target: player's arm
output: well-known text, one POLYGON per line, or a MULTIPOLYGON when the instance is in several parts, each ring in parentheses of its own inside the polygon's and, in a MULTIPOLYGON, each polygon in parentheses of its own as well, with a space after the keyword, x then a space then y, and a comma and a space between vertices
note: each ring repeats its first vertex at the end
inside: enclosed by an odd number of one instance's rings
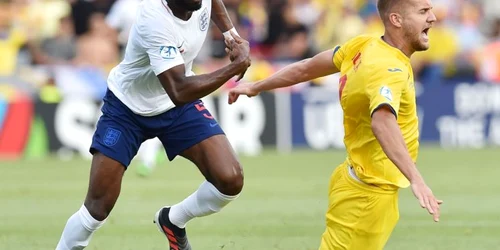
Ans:
MULTIPOLYGON (((391 75, 378 74, 374 72, 366 89, 367 96, 370 100, 371 126, 373 133, 387 156, 410 182, 414 193, 423 208, 427 209, 429 213, 433 215, 435 221, 439 221, 439 205, 441 201, 436 200, 430 189, 425 183, 423 178, 417 168, 410 155, 397 121, 397 117, 401 98, 403 92, 407 86, 407 83, 403 72, 398 72, 391 75)), ((379 72, 387 72, 387 69, 380 69, 379 72)))
MULTIPOLYGON (((241 38, 235 28, 229 16, 225 6, 222 0, 212 0, 212 5, 211 18, 212 20, 223 34, 227 44, 228 41, 233 39, 233 37, 237 36, 241 38)), ((237 82, 243 78, 246 72, 246 71, 241 72, 236 80, 237 82)), ((230 57, 231 62, 235 58, 230 57)), ((247 41, 247 46, 250 47, 247 41)), ((241 40, 245 41, 247 40, 241 39, 241 40)))
POLYGON ((213 72, 206 74, 191 76, 186 76, 185 62, 179 47, 182 43, 174 30, 169 29, 173 25, 168 23, 162 26, 156 24, 157 20, 163 17, 149 16, 141 20, 139 16, 135 31, 138 33, 138 41, 144 49, 148 56, 152 70, 158 78, 162 86, 174 104, 179 105, 185 104, 201 98, 211 93, 217 89, 230 79, 246 70, 250 65, 249 51, 248 42, 238 37, 227 43, 231 48, 231 55, 234 60, 229 64, 222 68, 213 72))
POLYGON ((227 32, 234 28, 233 24, 228 14, 224 4, 222 0, 212 0, 212 5, 211 18, 212 20, 222 33, 223 32, 227 32))
POLYGON ((339 72, 339 70, 332 61, 333 55, 334 55, 333 50, 328 50, 315 55, 314 57, 305 59, 291 64, 285 67, 268 78, 254 84, 254 88, 259 92, 290 86, 303 82, 312 80, 321 77, 339 72))
POLYGON ((244 72, 251 64, 247 42, 242 40, 238 37, 231 41, 230 45, 232 49, 231 53, 234 59, 230 64, 216 71, 206 74, 191 76, 186 76, 184 64, 178 65, 167 70, 159 74, 158 77, 163 87, 175 105, 181 105, 201 98, 215 91, 231 78, 244 72))
POLYGON ((371 124, 373 133, 379 142, 386 155, 400 170, 410 182, 424 182, 410 155, 398 124, 397 119, 400 102, 402 94, 405 88, 406 83, 403 72, 390 73, 390 76, 386 73, 379 73, 385 69, 380 69, 378 73, 372 72, 366 90, 367 95, 370 101, 370 112, 372 117, 371 124))
POLYGON ((381 104, 372 114, 372 118, 371 125, 373 133, 387 156, 399 169, 411 183, 423 183, 424 181, 410 155, 398 124, 394 108, 388 104, 381 104))
POLYGON ((410 156, 405 143, 403 137, 392 108, 387 105, 383 105, 373 113, 372 118, 371 126, 374 134, 386 155, 392 161, 411 183, 413 193, 419 201, 422 208, 426 208, 429 213, 433 215, 434 221, 439 221, 440 212, 439 211, 439 205, 443 202, 436 199, 424 180, 410 156))
POLYGON ((229 94, 229 104, 234 103, 240 95, 254 96, 264 91, 291 86, 303 82, 309 81, 321 77, 339 72, 339 70, 333 60, 335 50, 328 50, 320 53, 311 58, 308 58, 288 65, 264 80, 252 84, 246 83, 241 84, 231 90, 229 94))

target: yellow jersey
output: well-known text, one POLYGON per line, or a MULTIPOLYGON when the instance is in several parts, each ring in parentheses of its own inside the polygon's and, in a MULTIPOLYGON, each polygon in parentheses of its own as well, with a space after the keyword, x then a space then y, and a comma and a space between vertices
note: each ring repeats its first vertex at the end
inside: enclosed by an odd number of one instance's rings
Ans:
POLYGON ((4 39, 0 39, 0 53, 1 57, 0 64, 0 75, 4 76, 13 74, 16 68, 17 58, 18 53, 20 49, 26 40, 24 33, 17 29, 13 29, 8 32, 8 36, 4 39))
POLYGON ((395 115, 410 154, 415 163, 417 159, 419 143, 418 119, 416 108, 416 99, 413 74, 409 58, 401 51, 385 43, 381 37, 367 36, 357 36, 344 44, 334 48, 333 62, 340 71, 339 94, 340 102, 343 110, 345 135, 344 140, 347 152, 347 161, 353 168, 360 180, 366 183, 378 186, 384 189, 390 190, 409 186, 409 182, 384 152, 371 129, 371 119, 373 112, 383 105, 388 105, 395 115))

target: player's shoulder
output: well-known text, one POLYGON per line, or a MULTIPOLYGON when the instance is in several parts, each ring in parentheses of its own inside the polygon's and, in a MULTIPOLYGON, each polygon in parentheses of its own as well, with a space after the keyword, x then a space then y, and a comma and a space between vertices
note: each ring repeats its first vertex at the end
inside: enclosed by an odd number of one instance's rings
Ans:
POLYGON ((167 10, 166 3, 165 1, 157 0, 142 0, 138 7, 135 23, 137 30, 141 34, 151 34, 151 32, 170 32, 168 27, 173 27, 173 18, 167 10))
POLYGON ((398 58, 388 56, 386 57, 372 56, 374 55, 367 54, 365 58, 363 58, 366 63, 366 65, 365 63, 366 68, 379 71, 379 70, 384 69, 388 69, 385 71, 390 72, 409 72, 408 67, 404 61, 398 60, 398 58))
POLYGON ((377 36, 370 35, 364 34, 356 36, 352 38, 347 42, 353 45, 361 44, 365 44, 374 40, 377 39, 377 36))
POLYGON ((353 50, 358 51, 364 47, 366 45, 374 41, 376 38, 375 36, 367 35, 359 35, 350 39, 342 45, 347 50, 353 50))

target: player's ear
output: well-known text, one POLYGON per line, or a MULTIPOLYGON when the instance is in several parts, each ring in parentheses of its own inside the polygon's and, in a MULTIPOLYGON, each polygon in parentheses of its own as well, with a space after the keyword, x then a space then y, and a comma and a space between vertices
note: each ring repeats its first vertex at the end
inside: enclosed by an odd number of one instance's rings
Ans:
POLYGON ((390 13, 388 19, 389 17, 389 22, 393 25, 398 28, 401 28, 402 26, 402 21, 403 23, 402 16, 400 14, 396 13, 390 13))

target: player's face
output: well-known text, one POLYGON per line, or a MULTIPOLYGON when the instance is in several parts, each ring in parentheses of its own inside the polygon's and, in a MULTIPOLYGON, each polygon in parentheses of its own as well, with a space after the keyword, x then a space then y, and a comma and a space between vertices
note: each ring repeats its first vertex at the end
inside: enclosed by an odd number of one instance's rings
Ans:
POLYGON ((174 0, 175 4, 180 7, 188 11, 195 11, 200 9, 202 5, 202 0, 174 0))
POLYGON ((436 21, 436 17, 432 11, 432 5, 430 0, 410 0, 406 5, 403 16, 404 20, 402 24, 402 27, 404 31, 405 38, 410 42, 410 46, 416 51, 423 51, 429 49, 429 39, 428 32, 432 25, 436 21))

